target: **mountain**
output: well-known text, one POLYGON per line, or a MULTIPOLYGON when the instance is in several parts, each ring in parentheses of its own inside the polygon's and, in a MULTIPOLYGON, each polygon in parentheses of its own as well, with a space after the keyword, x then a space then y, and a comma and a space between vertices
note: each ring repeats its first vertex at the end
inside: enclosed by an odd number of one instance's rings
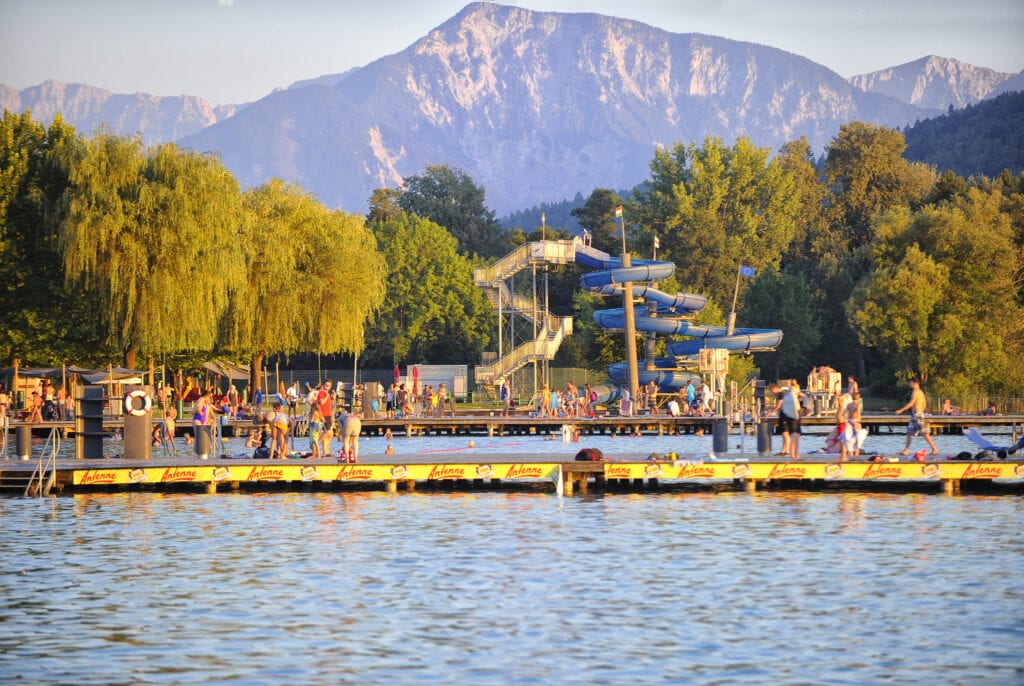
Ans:
POLYGON ((949 107, 960 108, 980 101, 1013 75, 967 64, 952 59, 935 56, 928 56, 905 64, 853 77, 849 80, 854 86, 865 91, 894 97, 904 102, 925 108, 944 111, 949 107))
POLYGON ((305 87, 293 87, 270 94, 230 118, 178 141, 196 150, 217 150, 243 184, 257 184, 273 176, 300 183, 329 205, 362 212, 373 188, 398 186, 405 176, 421 173, 427 164, 445 164, 462 169, 488 191, 487 204, 501 213, 603 187, 629 188, 646 178, 656 146, 720 136, 729 144, 739 135, 773 148, 804 135, 820 152, 844 122, 859 120, 899 127, 937 112, 856 88, 839 75, 802 57, 769 47, 698 34, 674 34, 640 23, 600 15, 537 12, 489 3, 474 3, 400 53, 381 58, 336 80, 324 76, 305 87))
POLYGON ((991 92, 986 95, 986 99, 992 99, 1007 92, 1018 91, 1024 91, 1024 70, 1002 82, 995 88, 991 92))
POLYGON ((942 116, 918 122, 904 131, 907 146, 904 155, 907 159, 935 165, 941 173, 948 170, 966 178, 973 175, 997 176, 1005 169, 1016 175, 1024 171, 1024 91, 1006 93, 942 116))
POLYGON ((192 96, 160 97, 141 93, 121 94, 82 84, 67 84, 55 81, 46 82, 20 91, 0 84, 0 107, 13 112, 31 111, 34 120, 48 124, 58 112, 81 133, 89 135, 103 124, 115 133, 133 135, 139 131, 147 144, 172 141, 196 132, 232 116, 242 105, 214 106, 204 99, 192 96))

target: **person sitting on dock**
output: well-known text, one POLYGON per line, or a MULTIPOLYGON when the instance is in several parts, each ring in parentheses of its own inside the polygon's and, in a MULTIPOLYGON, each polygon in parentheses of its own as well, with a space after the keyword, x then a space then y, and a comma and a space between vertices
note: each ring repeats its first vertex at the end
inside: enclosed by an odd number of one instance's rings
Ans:
POLYGON ((858 390, 852 397, 845 410, 846 426, 843 438, 846 453, 855 456, 859 456, 868 433, 862 426, 862 418, 861 397, 858 390))
POLYGON ((960 412, 959 408, 951 404, 951 399, 948 398, 944 399, 941 411, 941 415, 948 416, 958 415, 960 412))
POLYGON ((272 459, 271 450, 267 445, 267 437, 265 432, 260 432, 260 441, 253 454, 253 459, 272 459))
POLYGON ((668 402, 668 411, 670 417, 680 417, 680 406, 677 400, 674 398, 668 402))
POLYGON ((995 402, 990 402, 985 410, 980 411, 978 415, 987 416, 995 416, 999 414, 997 407, 995 402))

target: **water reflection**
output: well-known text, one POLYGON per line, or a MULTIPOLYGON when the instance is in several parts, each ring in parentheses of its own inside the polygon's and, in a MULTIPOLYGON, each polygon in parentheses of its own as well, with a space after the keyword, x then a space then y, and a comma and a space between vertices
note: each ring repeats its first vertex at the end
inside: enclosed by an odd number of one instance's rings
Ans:
POLYGON ((1020 497, 944 497, 915 494, 683 492, 588 496, 560 499, 547 493, 272 493, 220 495, 133 493, 0 500, 0 593, 6 607, 0 629, 0 674, 29 683, 408 683, 618 683, 624 682, 847 683, 1020 682, 1024 657, 1023 597, 1016 582, 1023 570, 1020 497))

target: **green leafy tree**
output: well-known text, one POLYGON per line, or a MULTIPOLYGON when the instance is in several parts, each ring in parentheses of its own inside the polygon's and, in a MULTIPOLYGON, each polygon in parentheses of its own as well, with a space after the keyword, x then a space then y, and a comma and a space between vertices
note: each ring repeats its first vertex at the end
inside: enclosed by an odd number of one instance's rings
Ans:
POLYGON ((783 330, 783 341, 774 352, 758 353, 758 359, 765 367, 773 370, 775 379, 801 376, 814 365, 809 356, 820 342, 820 327, 813 310, 811 294, 806 282, 801 276, 778 272, 770 266, 754 280, 745 294, 742 308, 738 317, 739 326, 783 330))
POLYGON ((580 227, 590 233, 592 246, 614 256, 621 255, 622 251, 622 245, 620 229, 614 214, 615 208, 623 204, 622 198, 611 189, 599 188, 593 191, 582 206, 571 211, 572 216, 576 218, 580 227))
POLYGON ((778 161, 769 161, 769 149, 756 147, 742 137, 729 149, 718 138, 708 138, 701 147, 676 144, 672 149, 660 148, 651 164, 652 177, 646 187, 637 192, 637 214, 642 230, 649 232, 658 226, 662 249, 658 255, 674 261, 679 269, 679 279, 689 289, 707 293, 722 306, 731 302, 736 271, 740 263, 760 270, 770 265, 776 266, 796 235, 796 223, 800 206, 793 178, 778 161))
POLYGON ((841 231, 848 250, 854 252, 856 256, 867 258, 861 253, 873 240, 872 220, 879 212, 901 206, 916 206, 929 194, 936 180, 934 169, 926 165, 907 161, 902 156, 906 146, 903 136, 899 131, 858 121, 843 126, 835 139, 830 143, 825 162, 826 179, 832 191, 831 204, 833 225, 841 231))
POLYGON ((369 202, 369 209, 366 220, 368 225, 390 220, 397 219, 402 210, 399 206, 399 202, 402 196, 402 192, 397 189, 383 188, 373 190, 369 202))
POLYGON ((33 121, 29 112, 14 114, 5 111, 0 124, 0 308, 5 314, 0 320, 0 347, 4 358, 31 365, 55 365, 67 361, 98 363, 106 359, 96 315, 87 300, 65 286, 59 242, 59 228, 65 212, 63 199, 68 187, 70 162, 81 142, 58 113, 48 128, 33 121))
POLYGON ((856 323, 864 344, 881 348, 895 363, 901 377, 917 376, 939 394, 977 392, 984 389, 1018 390, 1020 386, 1019 370, 1024 367, 1024 309, 1006 294, 1013 293, 1014 277, 1024 266, 1014 243, 1013 226, 1002 208, 1003 195, 972 189, 965 196, 914 211, 900 207, 880 216, 875 227, 877 234, 873 252, 877 269, 857 287, 847 306, 850 318, 856 323))
POLYGON ((217 158, 184 151, 169 143, 147 151, 139 140, 103 133, 90 140, 72 168, 68 216, 63 226, 62 239, 65 273, 69 286, 79 289, 95 302, 108 344, 124 352, 125 364, 134 369, 138 351, 153 355, 183 351, 209 351, 216 345, 219 319, 227 305, 228 293, 224 285, 240 281, 244 276, 242 257, 235 243, 237 218, 240 214, 240 194, 237 182, 217 158))
POLYGON ((367 336, 367 347, 362 359, 366 365, 389 366, 403 362, 428 363, 478 363, 489 338, 488 331, 493 313, 482 291, 473 284, 473 265, 457 251, 457 242, 445 229, 429 219, 403 212, 399 217, 372 225, 372 230, 386 259, 388 296, 367 336))
POLYGON ((398 202, 400 209, 429 219, 446 229, 456 238, 459 252, 468 256, 496 257, 505 254, 510 247, 505 233, 495 218, 495 213, 485 207, 485 189, 476 185, 470 177, 462 171, 443 165, 427 166, 424 174, 404 178, 405 190, 398 202))
POLYGON ((333 211, 297 187, 275 179, 244 194, 244 215, 239 244, 246 261, 246 274, 236 285, 222 324, 223 341, 229 349, 251 355, 252 389, 261 389, 260 374, 266 355, 301 352, 336 353, 360 353, 365 345, 365 327, 370 316, 383 304, 385 268, 383 256, 377 251, 375 237, 366 229, 362 216, 333 211))

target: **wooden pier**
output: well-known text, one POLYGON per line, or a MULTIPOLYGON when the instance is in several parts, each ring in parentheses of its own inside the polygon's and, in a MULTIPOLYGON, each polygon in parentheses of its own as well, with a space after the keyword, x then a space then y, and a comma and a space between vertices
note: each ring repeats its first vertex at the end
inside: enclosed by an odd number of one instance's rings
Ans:
MULTIPOLYGON (((475 410, 459 412, 449 417, 414 417, 398 419, 362 418, 362 434, 368 436, 384 436, 390 431, 392 435, 411 436, 490 436, 547 435, 560 433, 567 426, 581 436, 614 434, 675 435, 711 433, 716 424, 728 421, 727 417, 719 415, 670 417, 646 415, 627 417, 609 414, 592 418, 540 418, 522 414, 506 417, 497 412, 475 410)), ((928 417, 929 429, 932 434, 962 434, 966 428, 988 429, 997 428, 1005 429, 1015 439, 1024 429, 1024 415, 955 415, 928 417)), ((908 420, 907 415, 883 414, 863 415, 862 424, 873 435, 888 433, 904 434, 908 420)), ((47 435, 55 427, 66 437, 75 434, 75 421, 28 423, 34 435, 47 435)), ((828 433, 836 423, 832 415, 805 416, 801 421, 808 433, 828 433)), ((246 435, 257 425, 251 418, 226 420, 222 426, 223 435, 229 437, 246 435)), ((112 433, 123 428, 124 417, 108 416, 103 419, 103 429, 112 433)), ((177 421, 178 436, 192 431, 190 420, 186 418, 177 421)), ((297 435, 304 435, 305 417, 299 414, 296 418, 297 435)), ((741 426, 751 428, 751 423, 734 420, 728 423, 733 433, 741 426)), ((27 425, 21 422, 11 422, 8 431, 13 433, 16 427, 27 425)), ((765 421, 774 426, 774 418, 765 421)))

